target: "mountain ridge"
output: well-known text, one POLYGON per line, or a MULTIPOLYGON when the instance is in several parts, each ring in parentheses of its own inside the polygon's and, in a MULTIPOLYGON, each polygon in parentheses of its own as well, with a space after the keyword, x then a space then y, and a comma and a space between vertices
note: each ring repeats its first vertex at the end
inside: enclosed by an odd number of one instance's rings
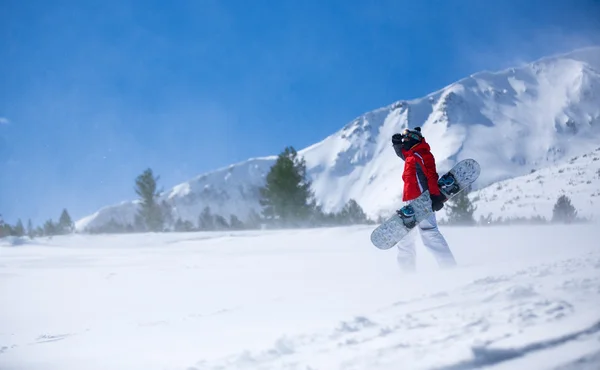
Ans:
MULTIPOLYGON (((498 181, 514 178, 557 163, 565 157, 591 151, 600 139, 600 47, 591 47, 539 59, 523 66, 507 68, 496 72, 482 71, 468 76, 420 98, 398 101, 362 114, 322 140, 297 151, 304 157, 317 201, 327 211, 339 210, 351 198, 356 200, 370 217, 375 218, 399 207, 402 188, 402 161, 395 156, 389 141, 392 134, 406 127, 421 126, 436 158, 439 172, 447 170, 459 160, 469 157, 477 159, 482 165, 482 176, 474 187, 482 188, 498 181)), ((195 222, 204 206, 227 218, 231 213, 243 220, 253 211, 258 211, 258 190, 276 156, 253 158, 199 175, 172 188, 160 196, 173 208, 173 217, 195 222)), ((119 222, 133 223, 134 203, 127 202, 107 207, 77 222, 77 228, 97 227, 113 218, 119 222)))

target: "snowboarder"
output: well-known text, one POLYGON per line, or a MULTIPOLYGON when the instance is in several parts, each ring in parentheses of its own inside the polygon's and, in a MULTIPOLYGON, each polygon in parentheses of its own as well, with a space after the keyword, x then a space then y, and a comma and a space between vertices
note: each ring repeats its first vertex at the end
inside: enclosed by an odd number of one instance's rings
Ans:
MULTIPOLYGON (((402 178, 404 182, 403 201, 407 202, 416 198, 424 191, 429 190, 432 203, 433 211, 428 218, 422 221, 418 226, 423 244, 431 251, 441 267, 450 267, 456 265, 454 257, 445 239, 438 229, 435 213, 443 208, 446 197, 440 192, 437 182, 439 177, 436 168, 435 159, 430 151, 430 147, 421 133, 420 126, 412 130, 406 129, 401 133, 392 135, 392 142, 395 152, 405 163, 402 178)), ((397 244, 399 251, 397 258, 402 271, 410 272, 415 270, 416 255, 415 250, 415 235, 413 231, 397 244)))

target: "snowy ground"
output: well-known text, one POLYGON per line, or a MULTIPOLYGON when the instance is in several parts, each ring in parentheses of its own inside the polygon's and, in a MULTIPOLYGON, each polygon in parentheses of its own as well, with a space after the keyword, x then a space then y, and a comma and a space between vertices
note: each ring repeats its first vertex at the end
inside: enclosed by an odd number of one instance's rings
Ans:
POLYGON ((426 251, 420 249, 420 272, 410 276, 401 276, 395 265, 395 250, 380 251, 369 245, 370 226, 296 231, 106 236, 71 236, 0 248, 0 370, 30 369, 61 370, 103 369, 151 370, 158 369, 474 369, 599 369, 600 361, 600 225, 470 228, 442 228, 461 266, 453 270, 439 271, 426 251))

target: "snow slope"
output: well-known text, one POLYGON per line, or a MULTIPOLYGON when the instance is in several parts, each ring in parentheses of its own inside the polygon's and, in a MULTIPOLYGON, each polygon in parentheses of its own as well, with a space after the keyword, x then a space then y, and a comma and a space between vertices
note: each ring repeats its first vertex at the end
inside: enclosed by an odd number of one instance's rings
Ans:
POLYGON ((580 217, 595 220, 600 220, 600 146, 594 151, 570 158, 568 161, 539 170, 529 174, 508 180, 502 181, 470 194, 470 198, 478 208, 475 213, 476 218, 491 215, 492 219, 504 218, 541 216, 549 220, 552 218, 552 209, 558 197, 564 194, 569 196, 580 217))
MULTIPOLYGON (((351 198, 355 199, 370 217, 386 214, 398 207, 402 189, 401 170, 403 164, 395 155, 390 145, 390 136, 406 127, 421 126, 438 162, 439 172, 447 170, 458 160, 471 157, 482 163, 482 175, 476 186, 483 187, 498 181, 526 174, 532 169, 540 169, 575 155, 593 150, 600 141, 600 46, 542 59, 524 66, 496 72, 481 72, 465 78, 423 98, 407 101, 400 101, 360 116, 324 140, 299 151, 305 158, 317 200, 327 212, 338 210, 351 198)), ((252 208, 258 210, 257 188, 264 183, 265 174, 273 163, 274 157, 254 159, 216 171, 181 184, 164 194, 164 199, 176 208, 175 215, 195 222, 202 209, 207 205, 226 218, 234 211, 242 220, 252 208)), ((78 230, 101 225, 114 217, 133 223, 133 207, 130 203, 105 208, 77 223, 78 230)))
POLYGON ((227 233, 154 234, 54 237, 16 246, 0 243, 0 368, 4 370, 113 370, 338 369, 372 370, 389 369, 595 369, 600 368, 600 228, 596 225, 472 228, 442 228, 461 266, 451 270, 438 270, 429 254, 418 249, 419 273, 402 277, 396 267, 395 250, 379 251, 369 244, 370 227, 227 233))

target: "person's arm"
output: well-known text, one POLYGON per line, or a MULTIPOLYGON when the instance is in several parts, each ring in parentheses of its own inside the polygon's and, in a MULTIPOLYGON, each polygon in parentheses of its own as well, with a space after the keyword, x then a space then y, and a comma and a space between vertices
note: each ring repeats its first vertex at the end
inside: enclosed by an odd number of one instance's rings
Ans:
POLYGON ((439 187, 437 183, 439 177, 436 171, 435 159, 431 153, 424 153, 422 157, 423 162, 424 166, 425 175, 427 179, 428 188, 431 195, 436 196, 442 195, 441 194, 439 187))
POLYGON ((436 171, 435 160, 433 156, 429 153, 424 155, 424 163, 427 163, 426 170, 426 174, 428 186, 432 203, 432 208, 434 211, 438 211, 442 209, 445 201, 447 200, 445 196, 441 193, 437 182, 439 177, 436 171))

